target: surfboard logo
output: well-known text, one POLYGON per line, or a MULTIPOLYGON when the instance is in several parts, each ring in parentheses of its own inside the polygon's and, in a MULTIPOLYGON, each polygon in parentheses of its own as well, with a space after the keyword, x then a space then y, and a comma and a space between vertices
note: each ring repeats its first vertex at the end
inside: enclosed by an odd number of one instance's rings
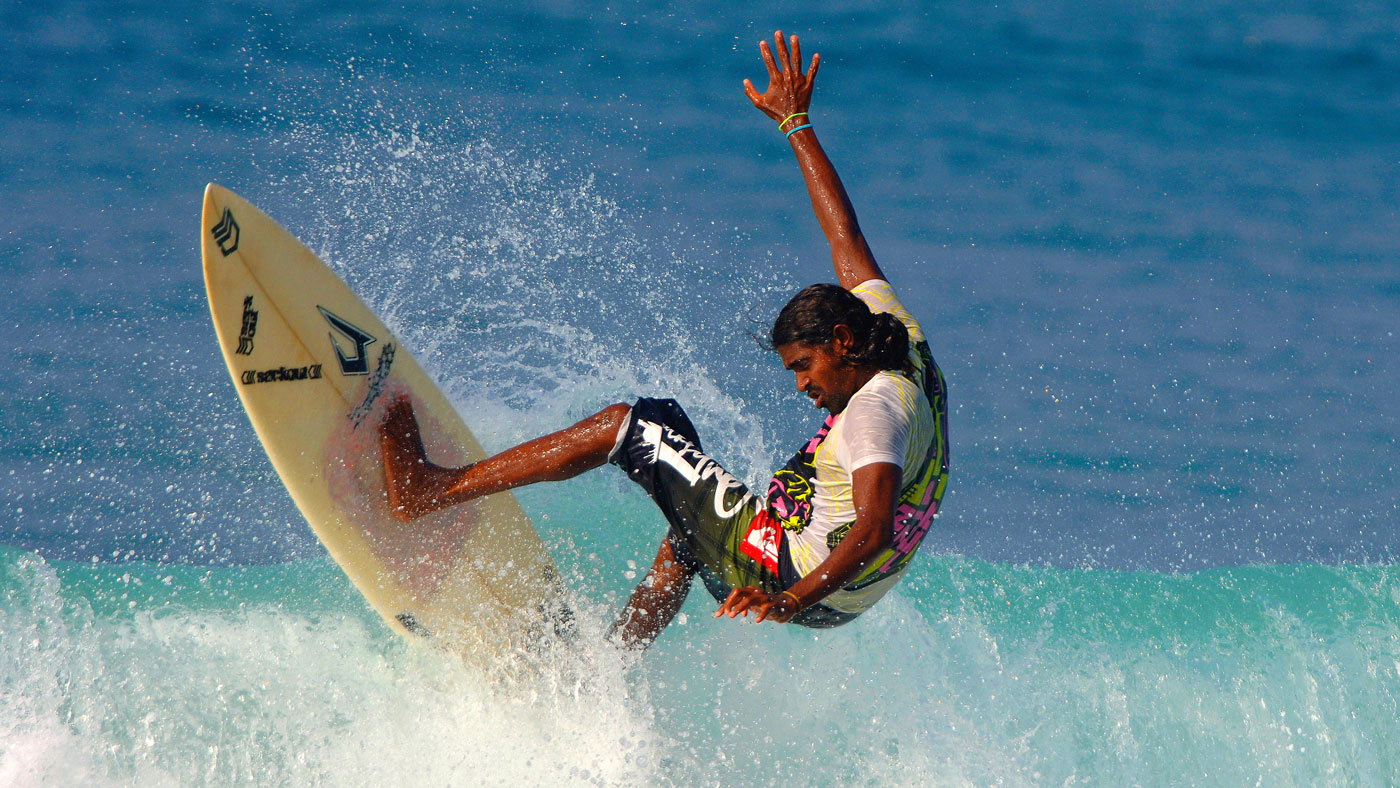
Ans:
POLYGON ((234 353, 242 355, 252 355, 257 324, 258 311, 252 309, 253 295, 247 295, 244 301, 241 327, 238 346, 234 353))
POLYGON ((299 367, 282 367, 266 370, 245 370, 240 375, 241 382, 245 385, 273 382, 281 382, 322 379, 322 365, 318 363, 299 367))
POLYGON ((373 375, 369 378, 365 396, 359 405, 351 412, 349 416, 355 428, 359 427, 366 415, 367 416, 382 393, 396 352, 394 343, 387 343, 381 352, 373 375))
POLYGON ((240 233, 240 229, 234 218, 230 209, 226 207, 218 223, 211 228, 211 232, 223 256, 226 257, 237 250, 240 233))
POLYGON ((319 305, 316 307, 332 328, 341 333, 347 339, 355 344, 355 354, 347 356, 333 334, 327 334, 336 353, 342 374, 348 376, 366 375, 369 371, 367 346, 378 341, 375 337, 319 305))

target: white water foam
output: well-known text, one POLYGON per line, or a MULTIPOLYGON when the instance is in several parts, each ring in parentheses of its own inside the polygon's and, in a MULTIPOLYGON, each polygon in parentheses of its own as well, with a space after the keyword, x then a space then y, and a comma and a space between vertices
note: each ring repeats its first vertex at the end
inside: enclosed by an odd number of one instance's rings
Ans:
POLYGON ((630 785, 651 783, 664 744, 655 733, 650 710, 630 696, 626 661, 604 644, 599 632, 587 632, 599 647, 560 670, 555 683, 538 682, 525 691, 504 692, 444 653, 408 645, 387 632, 372 618, 279 610, 269 606, 238 605, 234 610, 136 609, 129 615, 98 615, 41 560, 22 557, 5 580, 10 603, 2 612, 6 646, 0 654, 0 785, 46 785, 318 785, 364 786, 513 785, 630 785))

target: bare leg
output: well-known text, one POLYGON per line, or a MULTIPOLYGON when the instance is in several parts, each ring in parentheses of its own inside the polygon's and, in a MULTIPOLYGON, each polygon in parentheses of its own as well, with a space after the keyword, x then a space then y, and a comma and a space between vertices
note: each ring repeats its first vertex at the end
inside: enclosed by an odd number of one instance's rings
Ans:
POLYGON ((406 522, 439 509, 486 495, 538 482, 564 480, 604 464, 629 411, 629 405, 615 404, 563 430, 532 440, 471 465, 460 468, 449 468, 435 465, 427 458, 420 431, 409 400, 401 397, 390 404, 380 430, 390 507, 395 518, 406 522))
POLYGON ((689 590, 694 573, 676 561, 669 539, 663 541, 651 569, 637 587, 610 632, 609 637, 618 640, 628 648, 643 650, 655 640, 679 610, 689 590))

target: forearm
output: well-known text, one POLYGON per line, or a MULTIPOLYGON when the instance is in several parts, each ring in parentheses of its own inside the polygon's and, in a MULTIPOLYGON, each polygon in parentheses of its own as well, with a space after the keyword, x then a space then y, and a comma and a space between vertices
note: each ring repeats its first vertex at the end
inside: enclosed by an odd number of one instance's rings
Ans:
MULTIPOLYGON (((830 159, 818 140, 814 127, 799 130, 786 137, 796 157, 805 182, 814 212, 828 239, 854 239, 862 237, 856 215, 843 184, 830 159)), ((783 124, 779 130, 785 133, 809 124, 811 118, 805 114, 783 124)))
POLYGON ((874 520, 859 521, 822 563, 788 590, 800 600, 804 608, 817 603, 831 594, 852 582, 889 548, 892 530, 891 523, 874 520))
MULTIPOLYGON (((839 175, 817 138, 814 127, 800 130, 788 137, 804 179, 814 213, 831 248, 833 262, 840 284, 848 289, 864 281, 884 277, 862 232, 852 203, 839 175)), ((785 132, 806 124, 809 120, 807 115, 786 122, 782 128, 785 132)))

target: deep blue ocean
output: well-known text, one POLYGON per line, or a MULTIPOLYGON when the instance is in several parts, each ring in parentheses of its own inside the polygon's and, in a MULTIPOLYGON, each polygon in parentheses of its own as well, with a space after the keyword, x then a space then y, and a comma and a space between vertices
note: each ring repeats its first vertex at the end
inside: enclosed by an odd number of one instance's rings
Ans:
MULTIPOLYGON (((742 3, 395 5, 342 3, 0 3, 0 717, 0 785, 1389 786, 1400 784, 1400 414, 1400 3, 1075 2, 915 5, 876 0, 781 12, 742 3), (756 43, 780 27, 823 56, 811 117, 843 177, 877 258, 927 332, 950 387, 952 476, 942 513, 903 585, 856 623, 826 633, 714 620, 704 593, 640 660, 597 645, 525 696, 500 693, 458 663, 393 636, 324 554, 264 456, 222 364, 204 295, 199 252, 202 187, 212 180, 242 193, 307 242, 373 305, 441 383, 488 448, 500 448, 641 394, 681 398, 713 454, 759 485, 821 422, 775 357, 753 341, 796 288, 834 275, 787 144, 741 92, 744 77, 765 85, 756 43)), ((608 470, 519 494, 563 571, 586 635, 601 633, 653 553, 664 525, 645 495, 608 470)))

